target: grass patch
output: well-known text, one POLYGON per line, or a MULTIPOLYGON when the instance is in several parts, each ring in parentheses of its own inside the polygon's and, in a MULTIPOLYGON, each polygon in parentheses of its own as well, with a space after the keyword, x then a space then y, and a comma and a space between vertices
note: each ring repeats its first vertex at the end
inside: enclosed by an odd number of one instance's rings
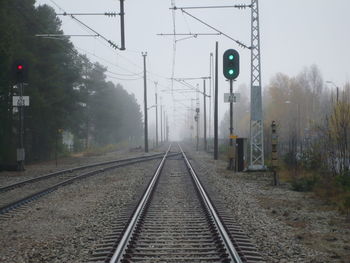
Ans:
POLYGON ((318 181, 318 177, 316 176, 302 176, 304 177, 295 178, 291 183, 292 190, 302 192, 307 192, 312 191, 314 187, 318 181))
POLYGON ((280 182, 286 182, 290 183, 291 189, 295 191, 304 192, 313 192, 316 198, 324 201, 332 207, 338 210, 342 213, 347 215, 347 216, 350 221, 350 174, 349 172, 342 175, 335 176, 335 177, 330 174, 323 173, 316 171, 307 170, 302 168, 294 169, 296 168, 289 165, 283 164, 279 169, 280 182))
POLYGON ((88 157, 89 156, 99 156, 104 155, 107 153, 119 150, 119 149, 124 148, 126 147, 126 143, 122 142, 123 143, 114 144, 110 144, 103 146, 96 146, 88 148, 87 150, 83 152, 83 155, 88 157))

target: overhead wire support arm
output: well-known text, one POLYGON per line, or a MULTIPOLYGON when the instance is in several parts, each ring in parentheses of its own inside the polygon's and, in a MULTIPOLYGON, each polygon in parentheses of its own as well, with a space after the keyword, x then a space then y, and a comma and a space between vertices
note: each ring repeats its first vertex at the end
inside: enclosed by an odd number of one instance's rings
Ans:
POLYGON ((174 33, 161 33, 156 35, 161 36, 186 36, 186 37, 175 40, 175 42, 176 42, 192 38, 198 38, 196 37, 201 36, 218 35, 222 35, 219 33, 174 33))
POLYGON ((211 79, 211 77, 209 76, 205 77, 195 77, 181 78, 172 78, 177 81, 191 80, 206 79, 211 79))
MULTIPOLYGON (((186 87, 187 87, 194 91, 206 96, 206 97, 210 97, 210 96, 199 90, 198 87, 195 87, 190 84, 187 82, 186 82, 184 78, 181 79, 177 78, 173 78, 171 79, 185 86, 186 87)), ((199 78, 186 78, 189 80, 204 79, 208 79, 211 77, 203 77, 199 78)))
POLYGON ((75 17, 74 15, 70 15, 72 19, 76 20, 77 22, 81 24, 85 27, 89 29, 89 30, 93 32, 106 41, 114 48, 116 49, 120 49, 121 51, 121 48, 113 42, 112 41, 107 39, 107 38, 100 34, 89 26, 84 23, 80 20, 75 17))
POLYGON ((182 8, 179 9, 182 11, 182 12, 196 20, 210 28, 222 35, 232 40, 237 43, 240 47, 244 48, 251 49, 251 47, 249 47, 240 41, 235 39, 219 30, 216 28, 212 26, 200 19, 194 16, 186 11, 182 8))
POLYGON ((125 50, 125 38, 124 19, 125 14, 124 9, 124 1, 126 0, 119 0, 120 2, 120 13, 114 12, 94 13, 68 13, 62 8, 53 0, 50 0, 62 13, 55 14, 58 15, 69 16, 76 21, 94 33, 99 37, 100 37, 111 45, 112 48, 121 50, 125 50), (80 15, 102 15, 112 17, 114 17, 118 15, 120 16, 121 32, 121 45, 120 47, 116 44, 102 35, 100 34, 89 26, 74 16, 78 16, 80 15))
POLYGON ((177 34, 169 33, 160 33, 156 35, 161 36, 192 36, 209 35, 222 35, 219 33, 175 33, 177 34))
POLYGON ((39 37, 48 37, 46 38, 55 37, 97 37, 100 35, 96 34, 82 34, 84 35, 78 34, 73 34, 73 35, 71 34, 67 35, 63 34, 37 34, 34 36, 39 37))
POLYGON ((202 6, 184 7, 175 7, 169 8, 175 10, 180 9, 212 9, 231 8, 236 8, 240 9, 251 8, 252 6, 253 5, 240 4, 239 5, 235 5, 217 6, 202 6))
POLYGON ((96 13, 70 13, 64 12, 62 13, 56 13, 56 15, 61 16, 91 16, 89 15, 93 16, 97 16, 102 15, 100 16, 116 17, 117 15, 121 15, 121 13, 113 12, 96 13))

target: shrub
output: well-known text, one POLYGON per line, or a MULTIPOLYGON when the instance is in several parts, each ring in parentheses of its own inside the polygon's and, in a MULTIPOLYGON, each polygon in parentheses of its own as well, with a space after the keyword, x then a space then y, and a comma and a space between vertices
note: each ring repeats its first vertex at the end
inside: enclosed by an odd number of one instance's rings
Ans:
POLYGON ((348 171, 342 174, 337 176, 336 179, 337 184, 345 191, 350 192, 350 172, 348 171))
POLYGON ((313 177, 303 177, 294 179, 291 184, 292 188, 292 190, 301 192, 305 192, 313 190, 313 188, 318 181, 318 178, 315 176, 311 176, 313 177))
POLYGON ((307 150, 301 154, 300 159, 301 166, 307 170, 319 170, 320 168, 320 164, 322 164, 322 157, 320 153, 312 150, 307 150))
POLYGON ((291 151, 287 153, 283 156, 283 160, 287 166, 292 167, 290 166, 295 166, 296 164, 296 160, 297 162, 295 154, 293 151, 291 151))

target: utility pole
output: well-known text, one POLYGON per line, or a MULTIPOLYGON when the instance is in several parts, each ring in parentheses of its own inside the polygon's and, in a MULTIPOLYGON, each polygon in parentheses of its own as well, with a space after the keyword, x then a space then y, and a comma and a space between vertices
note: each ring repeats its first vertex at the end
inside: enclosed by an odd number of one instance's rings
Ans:
POLYGON ((121 35, 121 46, 120 50, 125 50, 125 33, 124 18, 125 14, 124 9, 124 0, 120 0, 120 19, 121 35))
POLYGON ((164 117, 163 122, 163 127, 164 131, 163 129, 164 139, 165 143, 167 139, 166 136, 166 118, 167 114, 165 110, 164 109, 163 119, 164 117))
POLYGON ((197 86, 199 86, 197 83, 196 101, 197 99, 196 104, 196 115, 195 119, 196 123, 196 151, 199 151, 199 114, 200 110, 199 103, 199 87, 197 86))
POLYGON ((207 79, 203 78, 203 93, 204 107, 203 105, 204 109, 203 115, 204 121, 203 121, 204 123, 204 151, 208 150, 207 149, 207 131, 206 114, 206 80, 207 79))
POLYGON ((157 86, 158 82, 154 82, 155 86, 155 98, 156 114, 156 147, 158 147, 158 109, 157 94, 157 86))
POLYGON ((265 169, 264 162, 263 128, 262 109, 261 81, 261 71, 260 48, 260 40, 259 17, 258 0, 252 0, 251 3, 251 109, 250 132, 250 164, 248 168, 250 170, 258 170, 265 169))
POLYGON ((162 97, 160 97, 160 118, 161 124, 160 122, 161 137, 161 143, 163 143, 163 108, 162 101, 162 97))
POLYGON ((216 41, 215 61, 215 90, 214 99, 215 97, 214 104, 214 160, 218 160, 218 42, 216 41))
POLYGON ((19 101, 20 101, 19 114, 19 124, 20 122, 19 131, 20 138, 19 143, 19 149, 17 149, 18 170, 19 171, 23 171, 25 170, 24 165, 25 154, 24 145, 24 108, 23 89, 23 82, 21 82, 18 84, 20 92, 20 96, 19 101))
POLYGON ((210 96, 209 103, 209 126, 208 124, 209 130, 208 129, 209 134, 208 135, 209 139, 211 139, 212 133, 211 135, 212 127, 211 129, 212 119, 212 86, 213 88, 212 82, 213 76, 212 72, 212 68, 213 62, 212 64, 213 58, 213 53, 210 53, 210 64, 209 68, 210 74, 209 73, 210 78, 209 85, 209 98, 210 96))
POLYGON ((166 133, 167 143, 169 140, 169 129, 168 116, 166 118, 166 133))
POLYGON ((192 113, 196 110, 193 109, 193 101, 194 101, 196 100, 191 98, 191 102, 190 115, 190 120, 191 136, 191 144, 192 142, 194 137, 193 132, 194 134, 194 125, 192 125, 193 123, 194 114, 192 113))
MULTIPOLYGON (((19 114, 19 124, 18 131, 19 139, 18 137, 17 158, 17 171, 25 171, 24 164, 25 159, 24 138, 24 106, 28 106, 30 105, 25 103, 25 98, 23 95, 23 91, 24 83, 27 79, 28 75, 28 71, 27 64, 23 61, 18 60, 13 63, 12 68, 13 73, 16 83, 16 84, 19 89, 19 96, 13 97, 13 106, 17 106, 19 114)), ((28 98, 28 104, 29 102, 29 96, 28 98)))
MULTIPOLYGON (((233 155, 234 151, 233 144, 233 137, 232 139, 233 133, 233 101, 230 101, 230 139, 229 141, 230 149, 229 164, 228 169, 230 170, 234 170, 234 162, 233 155)), ((230 94, 234 93, 233 92, 233 81, 234 80, 230 79, 230 94)))
POLYGON ((147 103, 147 88, 146 69, 146 60, 147 52, 142 52, 144 68, 144 123, 144 145, 146 154, 149 150, 148 149, 148 122, 147 103))
POLYGON ((199 149, 199 123, 198 125, 199 121, 199 109, 200 108, 196 107, 196 114, 194 118, 195 118, 196 126, 196 150, 198 153, 199 149))

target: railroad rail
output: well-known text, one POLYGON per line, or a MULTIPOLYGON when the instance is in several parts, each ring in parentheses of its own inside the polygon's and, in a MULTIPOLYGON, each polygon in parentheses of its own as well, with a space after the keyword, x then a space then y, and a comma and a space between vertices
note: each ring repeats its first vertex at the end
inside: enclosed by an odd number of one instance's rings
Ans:
MULTIPOLYGON (((112 263, 145 262, 230 262, 238 263, 245 262, 262 262, 261 258, 251 245, 244 240, 246 251, 241 250, 236 241, 232 242, 232 233, 228 231, 217 212, 186 155, 180 146, 181 155, 177 157, 169 156, 170 145, 133 213, 125 224, 117 228, 116 232, 107 236, 105 241, 91 257, 90 262, 108 262, 112 263)), ((242 232, 236 228, 237 234, 242 232)))
MULTIPOLYGON (((71 184, 76 181, 114 169, 138 163, 152 160, 162 158, 164 153, 147 156, 135 157, 131 158, 105 162, 99 163, 83 166, 77 167, 70 169, 64 170, 35 178, 15 184, 6 187, 7 191, 11 189, 17 188, 27 184, 36 182, 40 181, 64 174, 68 172, 78 171, 84 169, 107 165, 107 167, 101 168, 83 173, 78 175, 74 175, 68 178, 69 179, 64 178, 59 182, 48 186, 41 190, 35 192, 17 200, 6 204, 0 207, 0 216, 7 213, 22 206, 40 198, 56 190, 60 187, 71 184)), ((178 153, 173 153, 170 155, 175 155, 178 153)))
POLYGON ((0 187, 0 193, 8 191, 27 184, 37 182, 57 176, 68 173, 71 173, 82 170, 95 167, 107 165, 115 163, 127 162, 131 161, 136 160, 146 159, 154 157, 160 158, 165 154, 163 153, 158 153, 160 154, 155 154, 153 155, 136 157, 121 159, 103 162, 80 166, 67 169, 50 173, 33 178, 19 182, 9 185, 2 187, 0 187))

